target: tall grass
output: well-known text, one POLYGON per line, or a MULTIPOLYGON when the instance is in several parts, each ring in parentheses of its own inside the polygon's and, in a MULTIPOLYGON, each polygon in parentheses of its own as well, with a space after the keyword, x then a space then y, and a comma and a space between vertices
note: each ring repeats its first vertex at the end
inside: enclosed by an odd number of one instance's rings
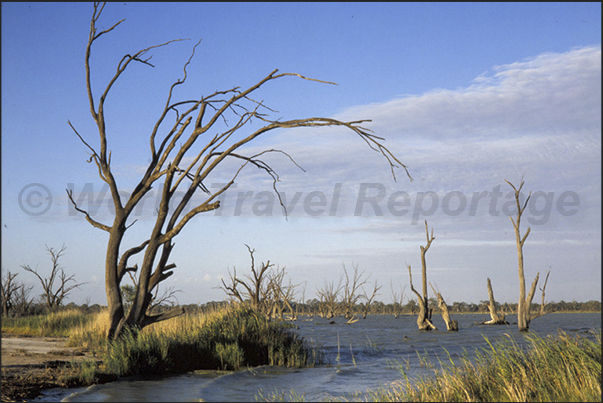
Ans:
POLYGON ((247 308, 234 308, 205 316, 192 316, 186 315, 144 329, 138 333, 127 332, 119 341, 109 343, 104 361, 107 371, 120 375, 153 374, 175 373, 203 369, 237 370, 248 366, 269 365, 280 365, 292 367, 310 366, 319 362, 320 357, 317 349, 307 345, 300 336, 284 328, 282 324, 270 322, 264 317, 247 308))
POLYGON ((67 309, 42 315, 29 316, 16 318, 2 318, 1 332, 7 334, 16 334, 36 336, 68 337, 73 328, 85 326, 94 319, 93 315, 87 314, 78 309, 67 309))
POLYGON ((461 358, 460 363, 448 362, 439 362, 441 369, 436 370, 433 377, 423 376, 416 380, 406 378, 390 389, 384 389, 371 393, 369 399, 376 401, 521 401, 601 401, 601 335, 597 334, 595 342, 578 336, 571 337, 561 330, 558 335, 541 338, 536 335, 527 336, 529 341, 527 350, 508 340, 493 345, 488 340, 489 348, 478 351, 473 359, 467 354, 461 358))
MULTIPOLYGON (((107 310, 92 314, 85 314, 77 310, 60 312, 34 317, 11 319, 9 323, 2 322, 2 333, 6 332, 42 336, 69 336, 68 345, 87 348, 104 363, 100 369, 103 373, 121 376, 136 375, 157 375, 186 372, 201 369, 237 370, 248 366, 275 365, 294 367, 312 366, 322 361, 319 349, 309 345, 297 334, 287 329, 285 323, 271 322, 247 307, 231 307, 205 314, 185 315, 151 325, 139 331, 127 331, 118 341, 108 342, 105 337, 109 322, 107 310)), ((86 367, 86 373, 90 374, 90 369, 86 367)))

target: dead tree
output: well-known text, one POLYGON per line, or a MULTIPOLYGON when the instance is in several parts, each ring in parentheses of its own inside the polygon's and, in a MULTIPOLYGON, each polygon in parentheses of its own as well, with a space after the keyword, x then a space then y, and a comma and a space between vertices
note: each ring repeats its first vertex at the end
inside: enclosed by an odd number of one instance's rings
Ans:
POLYGON ((275 265, 268 260, 266 263, 262 262, 260 266, 256 268, 254 254, 256 249, 252 249, 247 245, 245 245, 250 253, 251 265, 251 270, 253 277, 247 274, 244 279, 237 277, 236 268, 233 269, 233 275, 229 271, 230 285, 226 284, 223 279, 221 280, 223 285, 221 288, 225 291, 227 295, 238 300, 242 303, 248 300, 252 308, 260 312, 265 312, 262 296, 266 294, 266 285, 265 281, 267 277, 266 272, 275 265), (242 286, 244 290, 237 289, 238 285, 242 286))
POLYGON ((417 300, 419 305, 419 312, 417 322, 419 330, 438 330, 431 321, 432 314, 432 310, 428 308, 427 299, 420 295, 413 286, 412 281, 411 266, 407 265, 409 273, 410 281, 410 287, 412 292, 417 296, 417 300))
POLYGON ((366 319, 366 317, 370 309, 372 303, 378 292, 381 288, 381 287, 383 287, 378 285, 378 281, 376 280, 374 284, 373 290, 370 296, 367 293, 363 288, 363 292, 362 297, 366 302, 364 306, 363 313, 363 319, 366 319))
POLYGON ((166 305, 173 307, 178 303, 176 296, 177 293, 181 293, 183 291, 174 289, 174 287, 167 287, 160 296, 159 291, 159 287, 157 287, 148 308, 147 313, 150 314, 156 311, 163 310, 166 305))
POLYGON ((58 262, 67 248, 63 245, 61 249, 57 251, 53 248, 45 247, 51 256, 52 268, 50 274, 47 278, 42 277, 39 273, 28 265, 21 265, 23 269, 34 274, 38 279, 42 285, 43 291, 42 297, 48 309, 54 309, 62 304, 72 290, 84 285, 86 283, 77 283, 75 280, 75 275, 68 276, 58 262), (71 282, 76 283, 70 285, 71 282))
POLYGON ((339 309, 339 297, 342 290, 342 283, 341 285, 342 278, 340 278, 338 285, 335 287, 334 281, 328 282, 325 279, 325 284, 321 289, 317 290, 317 294, 320 298, 319 307, 319 316, 329 319, 335 317, 338 313, 339 309))
POLYGON ((544 315, 547 313, 545 307, 546 306, 545 301, 545 291, 550 271, 547 271, 547 273, 543 287, 540 289, 542 292, 541 303, 539 313, 531 314, 532 316, 531 318, 532 320, 536 318, 544 315))
POLYGON ((519 285, 520 291, 517 312, 518 327, 520 331, 525 331, 529 330, 529 325, 532 318, 530 313, 531 305, 537 286, 539 275, 538 271, 527 296, 526 295, 523 249, 524 244, 531 230, 530 226, 522 237, 520 230, 521 217, 526 207, 531 196, 531 191, 522 206, 520 199, 520 193, 524 183, 523 176, 520 185, 517 189, 512 183, 505 179, 506 182, 513 188, 517 211, 515 221, 511 215, 509 217, 513 225, 515 233, 518 258, 518 265, 519 285))
POLYGON ((350 277, 344 264, 342 264, 345 278, 345 282, 342 291, 343 294, 341 303, 343 306, 344 317, 350 321, 354 321, 354 308, 362 297, 358 290, 368 281, 368 277, 363 278, 364 274, 364 271, 360 272, 358 270, 358 265, 353 265, 354 270, 353 277, 350 277))
POLYGON ((23 285, 14 280, 19 273, 12 273, 8 270, 7 274, 2 277, 1 290, 2 317, 9 317, 10 312, 13 310, 16 296, 19 290, 23 285))
POLYGON ((165 104, 148 136, 149 154, 147 168, 129 195, 122 200, 112 164, 105 110, 105 103, 116 82, 122 79, 126 69, 137 64, 151 68, 149 52, 179 40, 170 41, 127 54, 119 61, 115 74, 109 80, 99 97, 92 89, 93 75, 90 61, 93 45, 102 37, 116 29, 124 19, 99 32, 97 25, 105 4, 94 3, 84 61, 85 67, 86 88, 91 115, 97 127, 99 144, 95 147, 69 123, 75 134, 87 149, 101 180, 109 186, 114 209, 113 223, 107 224, 96 220, 74 200, 72 191, 66 191, 76 211, 80 212, 92 226, 109 233, 105 262, 105 284, 109 319, 108 338, 113 339, 119 336, 125 328, 140 328, 185 313, 182 308, 157 315, 146 315, 152 293, 156 286, 170 277, 177 266, 169 261, 175 238, 192 219, 202 213, 220 208, 219 197, 232 186, 245 167, 258 168, 272 178, 274 190, 281 199, 275 185, 279 178, 274 169, 262 159, 269 153, 279 153, 294 160, 282 150, 272 149, 252 153, 244 148, 258 138, 276 130, 304 127, 342 127, 359 136, 373 150, 381 154, 389 163, 392 173, 397 167, 407 168, 382 144, 382 140, 361 125, 368 120, 340 121, 335 119, 318 117, 295 119, 270 118, 270 113, 275 111, 253 97, 265 84, 284 78, 292 77, 327 84, 333 83, 309 78, 297 73, 280 73, 276 70, 246 89, 238 87, 217 91, 194 99, 174 100, 174 89, 187 81, 187 71, 199 42, 194 46, 190 57, 184 65, 182 78, 175 81, 168 89, 165 104), (137 245, 122 245, 126 232, 134 223, 131 215, 155 185, 159 188, 160 197, 153 228, 144 241, 137 245), (139 272, 139 280, 132 308, 125 315, 119 286, 125 274, 135 270, 139 272), (228 178, 222 187, 211 193, 204 183, 210 175, 218 172, 228 178), (135 254, 140 256, 141 264, 132 266, 127 263, 135 254), (240 163, 232 171, 228 171, 228 162, 232 160, 240 163), (201 193, 207 194, 201 201, 192 197, 201 193), (260 125, 244 132, 252 122, 260 125))
POLYGON ((419 305, 419 312, 417 322, 419 330, 438 330, 431 321, 432 313, 432 309, 430 309, 429 304, 427 286, 427 272, 425 255, 434 239, 433 232, 433 227, 430 235, 428 229, 427 221, 425 219, 425 225, 427 244, 424 246, 420 246, 422 270, 422 287, 423 295, 419 294, 413 287, 411 269, 410 265, 407 265, 409 272, 411 291, 416 294, 419 305))
POLYGON ((450 315, 449 310, 440 292, 437 292, 430 283, 430 287, 431 286, 434 293, 437 297, 438 305, 442 313, 442 318, 444 319, 448 331, 458 331, 458 320, 451 319, 450 315))
POLYGON ((30 295, 30 294, 34 286, 30 285, 21 284, 14 296, 13 303, 13 310, 15 317, 20 317, 27 316, 31 314, 31 307, 34 300, 30 295))
POLYGON ((487 288, 489 296, 489 311, 491 319, 489 321, 485 321, 475 324, 496 325, 509 324, 505 319, 504 313, 498 314, 496 310, 496 304, 490 279, 487 277, 487 288))
POLYGON ((399 316, 402 310, 402 306, 404 295, 404 288, 403 288, 401 293, 399 294, 395 292, 393 286, 393 282, 390 281, 390 286, 392 297, 393 302, 392 306, 394 318, 397 319, 399 316))
MULTIPOLYGON (((299 314, 303 315, 306 313, 305 302, 306 304, 305 296, 307 284, 307 280, 302 287, 300 299, 296 304, 296 316, 299 314)), ((312 316, 311 312, 309 316, 312 316)))
POLYGON ((289 311, 290 315, 289 319, 294 321, 298 318, 292 304, 294 301, 297 289, 297 285, 293 284, 292 283, 290 278, 288 284, 284 284, 284 281, 286 273, 286 269, 284 266, 282 269, 278 269, 274 272, 269 273, 268 278, 268 282, 264 299, 264 303, 268 312, 270 312, 270 317, 273 319, 285 320, 284 316, 285 310, 289 311))

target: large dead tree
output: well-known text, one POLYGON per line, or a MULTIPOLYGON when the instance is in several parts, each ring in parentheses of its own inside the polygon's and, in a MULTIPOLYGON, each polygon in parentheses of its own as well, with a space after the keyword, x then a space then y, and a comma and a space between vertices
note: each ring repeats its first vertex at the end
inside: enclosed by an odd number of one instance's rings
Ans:
MULTIPOLYGON (((521 193, 524 183, 523 176, 518 189, 506 179, 504 180, 513 188, 517 211, 515 221, 511 215, 509 217, 513 225, 515 233, 518 258, 518 270, 520 291, 517 312, 518 327, 520 331, 528 331, 530 322, 533 319, 530 311, 532 302, 536 289, 539 277, 539 271, 537 274, 531 286, 528 294, 526 295, 524 264, 523 247, 528 236, 531 230, 530 226, 522 237, 520 229, 521 218, 531 196, 531 191, 522 206, 520 199, 521 193)), ((543 302, 544 300, 544 287, 543 289, 543 302)), ((537 314, 534 318, 541 315, 537 314)))
POLYGON ((93 46, 100 38, 116 29, 124 19, 103 30, 96 27, 105 5, 95 3, 90 24, 90 30, 85 55, 86 87, 91 114, 98 130, 98 145, 94 147, 69 123, 76 135, 86 147, 102 181, 108 184, 114 208, 113 223, 106 224, 96 220, 75 202, 71 191, 66 191, 76 211, 81 212, 92 226, 109 233, 105 262, 105 282, 109 319, 108 339, 119 337, 125 327, 138 328, 182 314, 184 309, 177 309, 157 315, 146 315, 154 288, 172 275, 176 265, 169 261, 174 239, 193 218, 202 213, 220 208, 219 196, 232 186, 240 173, 247 166, 256 167, 272 178, 275 192, 278 174, 262 158, 271 153, 280 153, 293 160, 289 155, 281 150, 269 149, 254 153, 245 152, 244 147, 259 137, 274 130, 304 127, 342 127, 357 135, 387 160, 395 179, 394 167, 403 167, 408 175, 408 170, 382 143, 382 139, 361 126, 368 120, 347 121, 318 117, 287 120, 268 116, 273 110, 252 98, 258 89, 270 82, 289 77, 329 84, 335 83, 312 79, 296 73, 280 73, 276 70, 246 89, 238 87, 214 92, 195 99, 174 100, 174 89, 187 81, 187 70, 199 42, 194 46, 190 57, 183 67, 183 76, 168 88, 165 105, 148 137, 149 150, 148 167, 130 194, 122 200, 119 188, 112 166, 108 127, 105 112, 105 103, 116 82, 122 78, 124 71, 133 65, 151 66, 149 52, 179 40, 170 41, 127 54, 118 63, 116 72, 103 89, 99 98, 93 91, 91 57, 93 46), (133 224, 131 215, 144 197, 155 186, 160 186, 161 194, 154 225, 147 239, 134 246, 121 245, 126 232, 133 224), (137 288, 132 307, 125 316, 120 290, 121 281, 128 271, 139 271, 137 288), (211 193, 204 183, 209 175, 218 171, 229 177, 224 186, 211 193), (224 161, 240 161, 233 172, 227 173, 224 161), (140 267, 128 265, 129 260, 137 254, 142 254, 140 267), (199 190, 205 194, 202 201, 192 200, 199 190), (263 126, 256 129, 248 127, 252 120, 263 126))
POLYGON ((28 265, 21 265, 23 269, 35 275, 41 283, 43 290, 42 298, 48 309, 54 309, 61 305, 66 299, 71 291, 85 284, 86 283, 77 283, 73 274, 69 276, 65 273, 64 268, 58 263, 67 248, 63 245, 61 249, 59 250, 45 246, 51 257, 52 268, 48 277, 44 277, 37 272, 37 270, 33 269, 28 265))
POLYGON ((411 290, 417 297, 419 305, 419 313, 417 319, 419 330, 438 330, 431 321, 432 313, 432 308, 430 310, 427 287, 427 269, 425 256, 431 244, 435 238, 433 235, 433 227, 430 236, 428 228, 427 222, 425 219, 425 226, 427 242, 425 246, 420 246, 422 270, 422 289, 423 295, 419 294, 413 286, 412 281, 411 266, 407 265, 409 272, 411 290))

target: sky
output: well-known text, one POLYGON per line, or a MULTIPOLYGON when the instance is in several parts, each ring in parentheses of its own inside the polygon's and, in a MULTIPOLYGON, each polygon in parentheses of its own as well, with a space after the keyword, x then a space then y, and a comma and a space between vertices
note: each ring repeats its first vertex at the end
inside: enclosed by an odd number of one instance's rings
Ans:
MULTIPOLYGON (((288 210, 285 216, 267 174, 247 167, 223 198, 221 209, 195 217, 175 239, 171 260, 177 267, 161 289, 172 286, 181 305, 226 299, 220 283, 235 268, 239 274, 250 273, 248 245, 255 250, 256 263, 270 261, 299 286, 298 298, 314 299, 317 290, 357 267, 367 281, 367 293, 376 280, 382 287, 376 299, 389 304, 393 291, 411 298, 407 265, 411 266, 416 287, 420 280, 420 247, 426 245, 425 220, 435 237, 426 255, 429 282, 438 288, 448 303, 487 301, 486 280, 490 277, 497 302, 517 302, 519 292, 515 236, 510 217, 515 215, 512 187, 524 180, 522 198, 532 193, 521 222, 522 233, 532 228, 523 248, 527 284, 551 271, 545 291, 547 301, 601 301, 601 3, 108 3, 96 25, 102 31, 125 19, 118 27, 95 42, 91 58, 92 85, 97 100, 124 55, 174 39, 189 39, 151 50, 153 68, 139 63, 130 65, 106 99, 109 150, 117 183, 126 196, 141 177, 150 158, 149 135, 164 105, 169 86, 183 76, 183 68, 196 42, 201 41, 187 69, 187 80, 174 94, 179 99, 189 99, 232 88, 252 86, 275 69, 338 84, 331 85, 289 76, 266 84, 256 96, 272 109, 271 118, 293 119, 319 116, 348 121, 371 120, 364 123, 409 170, 412 182, 401 168, 391 171, 387 161, 351 131, 337 128, 283 130, 260 137, 246 149, 251 152, 277 148, 289 154, 303 170, 279 153, 266 158, 279 175, 278 189, 288 210)), ((108 234, 90 225, 68 202, 66 190, 101 223, 112 223, 111 203, 94 164, 87 164, 88 151, 69 126, 68 120, 93 147, 99 144, 85 89, 84 58, 93 8, 92 3, 2 3, 2 194, 2 272, 20 273, 16 279, 34 286, 33 294, 42 293, 36 277, 20 268, 26 264, 46 275, 51 270, 47 248, 67 247, 60 264, 83 285, 70 293, 68 302, 106 304, 103 267, 108 234)), ((136 223, 128 230, 123 250, 137 244, 151 230, 159 191, 154 190, 135 213, 136 223)), ((210 183, 217 185, 228 176, 227 165, 210 183)))

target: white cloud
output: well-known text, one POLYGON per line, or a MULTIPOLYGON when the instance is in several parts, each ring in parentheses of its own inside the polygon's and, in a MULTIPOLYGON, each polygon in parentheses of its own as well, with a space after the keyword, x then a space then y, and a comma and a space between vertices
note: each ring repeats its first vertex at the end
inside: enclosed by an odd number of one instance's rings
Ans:
POLYGON ((590 131, 600 126, 601 102, 601 54, 599 46, 577 49, 561 54, 547 53, 526 61, 493 67, 494 75, 481 75, 468 88, 457 90, 436 90, 424 94, 408 96, 377 104, 353 107, 337 118, 368 117, 374 120, 370 127, 378 133, 383 133, 407 140, 444 139, 454 136, 455 140, 465 137, 486 137, 499 136, 510 137, 541 134, 561 134, 569 130, 573 132, 590 131))

